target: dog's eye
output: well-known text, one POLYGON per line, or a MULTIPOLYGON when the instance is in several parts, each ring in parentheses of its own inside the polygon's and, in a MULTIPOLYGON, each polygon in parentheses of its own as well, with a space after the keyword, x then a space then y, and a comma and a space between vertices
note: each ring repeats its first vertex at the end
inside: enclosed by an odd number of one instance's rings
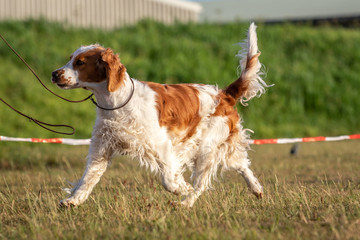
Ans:
POLYGON ((77 66, 81 66, 82 65, 86 63, 80 60, 77 60, 76 64, 77 66))

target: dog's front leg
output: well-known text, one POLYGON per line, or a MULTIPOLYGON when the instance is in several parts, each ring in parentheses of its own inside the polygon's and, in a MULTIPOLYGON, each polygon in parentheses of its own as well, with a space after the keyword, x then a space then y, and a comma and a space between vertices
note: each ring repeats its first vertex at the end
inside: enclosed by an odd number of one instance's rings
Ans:
POLYGON ((170 140, 163 142, 157 146, 158 153, 160 158, 163 163, 162 168, 162 184, 164 188, 168 191, 177 195, 187 195, 194 190, 191 185, 185 181, 183 175, 182 164, 178 158, 177 158, 170 140))
POLYGON ((90 150, 88 157, 87 164, 86 168, 82 177, 71 191, 71 195, 69 198, 65 199, 60 202, 61 206, 69 207, 72 206, 76 206, 82 203, 87 199, 95 185, 98 183, 101 177, 106 170, 108 165, 109 159, 109 154, 102 156, 97 155, 99 154, 91 154, 91 152, 95 152, 90 150))

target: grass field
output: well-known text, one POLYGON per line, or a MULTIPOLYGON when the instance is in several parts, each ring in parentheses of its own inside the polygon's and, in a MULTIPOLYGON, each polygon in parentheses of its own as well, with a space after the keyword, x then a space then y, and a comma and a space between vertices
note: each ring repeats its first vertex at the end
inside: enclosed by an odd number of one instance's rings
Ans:
POLYGON ((304 143, 300 145, 298 156, 290 156, 289 152, 291 145, 255 145, 250 153, 253 162, 252 167, 265 188, 265 198, 259 201, 248 191, 242 177, 229 171, 214 184, 214 188, 201 196, 191 210, 169 204, 179 198, 163 190, 158 177, 138 167, 136 162, 123 158, 116 158, 90 197, 83 205, 70 210, 59 209, 56 204, 67 195, 60 188, 68 186, 65 180, 74 181, 82 175, 87 147, 78 147, 58 145, 2 143, 0 179, 0 239, 7 239, 242 239, 359 239, 360 217, 360 163, 359 140, 337 142, 319 143, 304 143))

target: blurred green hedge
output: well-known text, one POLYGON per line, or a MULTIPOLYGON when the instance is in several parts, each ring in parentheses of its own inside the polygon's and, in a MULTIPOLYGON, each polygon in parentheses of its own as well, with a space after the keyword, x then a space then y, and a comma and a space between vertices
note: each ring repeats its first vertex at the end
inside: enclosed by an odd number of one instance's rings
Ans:
MULTIPOLYGON (((360 31, 356 29, 349 29, 286 24, 274 25, 258 25, 259 48, 261 52, 260 61, 264 63, 267 83, 274 84, 262 98, 251 100, 248 107, 238 106, 239 110, 245 122, 244 126, 255 131, 254 138, 293 137, 324 135, 336 135, 360 133, 360 99, 359 95, 360 83, 360 31)), ((69 28, 56 23, 50 23, 42 20, 0 22, 0 31, 20 54, 24 57, 51 89, 64 96, 74 99, 81 99, 89 94, 83 89, 67 91, 57 89, 50 81, 52 71, 66 63, 72 52, 82 45, 98 43, 117 52, 132 77, 140 80, 167 83, 193 83, 216 84, 220 87, 225 87, 237 78, 238 59, 234 58, 240 47, 236 44, 245 38, 248 24, 239 23, 219 24, 177 24, 169 26, 150 21, 143 21, 134 26, 111 30, 69 28)), ((89 102, 78 104, 67 103, 47 93, 15 55, 1 41, 0 46, 0 97, 6 100, 15 107, 35 118, 51 123, 72 124, 77 130, 74 138, 89 138, 95 118, 95 107, 89 102)), ((64 137, 44 130, 18 115, 1 103, 0 108, 0 135, 19 137, 64 137)))

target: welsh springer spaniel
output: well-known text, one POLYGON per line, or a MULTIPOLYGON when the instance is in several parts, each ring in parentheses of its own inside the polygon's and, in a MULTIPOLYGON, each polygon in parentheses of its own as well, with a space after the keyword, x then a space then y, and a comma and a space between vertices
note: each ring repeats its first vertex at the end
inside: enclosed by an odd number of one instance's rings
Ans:
POLYGON ((119 58, 111 49, 98 45, 82 46, 73 53, 68 63, 52 73, 52 82, 56 84, 63 89, 84 88, 93 92, 98 102, 97 115, 96 121, 93 131, 85 171, 81 179, 75 184, 73 189, 68 189, 69 197, 61 201, 61 206, 75 206, 84 202, 107 168, 110 159, 114 154, 128 155, 139 160, 142 165, 148 167, 152 171, 160 174, 164 188, 172 193, 186 196, 181 203, 186 206, 191 207, 199 196, 211 185, 211 181, 216 175, 220 166, 224 170, 235 170, 243 176, 249 188, 256 197, 263 198, 263 189, 258 180, 249 168, 250 163, 247 152, 249 148, 248 141, 248 129, 243 129, 241 119, 234 107, 238 100, 245 106, 247 101, 256 96, 260 96, 268 86, 261 78, 261 64, 258 59, 260 54, 257 44, 256 25, 252 23, 249 29, 247 38, 242 44, 243 50, 239 52, 241 73, 240 77, 234 82, 224 89, 219 89, 215 86, 199 84, 162 84, 151 82, 144 82, 133 79, 129 76, 119 58), (193 185, 186 182, 183 176, 187 166, 192 172, 193 185), (124 106, 114 110, 105 110, 101 108, 114 108, 120 105, 124 106))

